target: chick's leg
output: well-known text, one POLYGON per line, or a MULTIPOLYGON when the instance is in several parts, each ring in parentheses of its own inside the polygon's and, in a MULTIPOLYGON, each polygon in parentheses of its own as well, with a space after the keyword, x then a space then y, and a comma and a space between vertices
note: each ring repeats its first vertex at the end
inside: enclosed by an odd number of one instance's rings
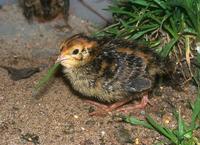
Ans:
POLYGON ((105 114, 113 111, 127 103, 131 101, 133 99, 131 98, 127 98, 129 99, 125 99, 121 101, 114 103, 110 105, 101 104, 97 102, 89 100, 85 101, 85 102, 90 104, 98 108, 100 108, 96 110, 88 114, 92 116, 94 115, 97 116, 103 115, 105 114))
POLYGON ((151 104, 148 98, 148 95, 147 95, 143 96, 143 97, 140 103, 135 105, 130 105, 126 107, 117 109, 117 111, 123 112, 127 113, 132 111, 136 109, 141 109, 145 108, 148 103, 151 104))

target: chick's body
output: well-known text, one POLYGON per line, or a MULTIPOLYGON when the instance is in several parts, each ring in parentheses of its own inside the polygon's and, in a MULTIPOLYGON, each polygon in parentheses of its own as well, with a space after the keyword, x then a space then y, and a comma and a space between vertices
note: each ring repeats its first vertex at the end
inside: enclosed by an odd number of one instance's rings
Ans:
POLYGON ((65 76, 69 79, 73 88, 77 91, 86 96, 90 97, 95 98, 103 102, 114 102, 122 100, 128 98, 132 97, 133 99, 137 97, 135 94, 147 91, 151 89, 154 84, 156 74, 162 73, 161 66, 155 54, 145 47, 129 41, 114 39, 113 40, 107 39, 101 39, 101 40, 90 38, 86 36, 82 35, 77 35, 65 41, 61 46, 61 54, 58 59, 64 67, 64 72, 65 76))

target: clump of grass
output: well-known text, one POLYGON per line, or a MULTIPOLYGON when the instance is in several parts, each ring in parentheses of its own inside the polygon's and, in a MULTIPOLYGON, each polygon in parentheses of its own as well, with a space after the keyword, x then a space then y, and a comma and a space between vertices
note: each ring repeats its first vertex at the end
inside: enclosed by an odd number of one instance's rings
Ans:
POLYGON ((151 117, 148 114, 145 121, 143 120, 139 120, 136 118, 132 116, 126 116, 122 117, 124 121, 133 125, 140 125, 150 129, 152 129, 156 131, 160 134, 167 138, 173 145, 195 145, 200 144, 200 141, 194 136, 194 132, 200 128, 200 124, 196 121, 200 121, 200 89, 197 96, 197 97, 194 103, 194 105, 192 105, 192 111, 191 122, 188 124, 185 122, 181 116, 180 109, 179 111, 174 113, 175 116, 178 124, 176 129, 171 129, 162 125, 157 122, 151 117))
POLYGON ((195 48, 200 48, 200 0, 114 0, 112 5, 107 9, 112 12, 114 20, 113 24, 96 33, 96 36, 101 37, 108 36, 128 39, 135 40, 139 40, 143 39, 149 43, 150 47, 155 47, 160 56, 164 58, 170 55, 171 56, 176 59, 178 65, 182 66, 181 62, 186 61, 190 72, 192 77, 193 75, 191 69, 191 58, 196 57, 196 52, 195 48))

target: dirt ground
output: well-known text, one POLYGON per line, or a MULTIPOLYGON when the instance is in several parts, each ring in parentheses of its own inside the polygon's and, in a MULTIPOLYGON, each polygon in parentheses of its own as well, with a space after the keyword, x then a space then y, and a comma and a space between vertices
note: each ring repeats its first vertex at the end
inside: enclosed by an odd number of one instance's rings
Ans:
MULTIPOLYGON (((89 105, 84 103, 82 99, 71 92, 67 84, 63 81, 62 77, 56 77, 54 81, 48 85, 47 90, 41 95, 39 99, 32 98, 32 92, 33 88, 39 79, 47 72, 47 68, 53 64, 58 52, 58 44, 66 37, 79 32, 91 33, 93 29, 88 23, 81 20, 75 16, 70 16, 69 24, 72 26, 73 30, 61 30, 58 26, 64 24, 62 19, 53 21, 48 23, 42 23, 33 22, 33 24, 28 24, 24 18, 20 9, 14 5, 3 6, 0 10, 0 66, 4 66, 18 68, 39 67, 40 71, 29 78, 16 81, 12 80, 6 69, 0 67, 0 145, 35 145, 39 144, 44 145, 129 145, 133 144, 146 145, 151 145, 165 139, 154 131, 138 126, 132 126, 118 120, 113 113, 104 117, 89 116, 88 113, 94 108, 89 105)), ((155 120, 172 128, 176 127, 176 123, 172 115, 173 107, 180 108, 183 116, 185 120, 189 120, 191 115, 191 111, 188 107, 188 101, 193 101, 196 95, 196 91, 194 86, 188 85, 181 91, 174 90, 169 86, 164 86, 157 90, 150 100, 152 105, 147 106, 144 110, 134 110, 132 115, 142 119, 146 114, 150 114, 155 120)))

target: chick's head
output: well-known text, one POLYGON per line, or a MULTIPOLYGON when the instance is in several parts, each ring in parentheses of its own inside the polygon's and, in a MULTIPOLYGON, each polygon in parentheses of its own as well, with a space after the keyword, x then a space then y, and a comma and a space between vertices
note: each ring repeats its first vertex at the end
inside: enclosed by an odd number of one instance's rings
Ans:
POLYGON ((90 62, 94 59, 95 55, 96 48, 97 46, 97 42, 86 36, 82 35, 78 34, 80 35, 76 35, 64 41, 60 46, 60 54, 57 60, 57 62, 60 62, 62 66, 63 66, 67 68, 73 68, 80 67, 90 62))

